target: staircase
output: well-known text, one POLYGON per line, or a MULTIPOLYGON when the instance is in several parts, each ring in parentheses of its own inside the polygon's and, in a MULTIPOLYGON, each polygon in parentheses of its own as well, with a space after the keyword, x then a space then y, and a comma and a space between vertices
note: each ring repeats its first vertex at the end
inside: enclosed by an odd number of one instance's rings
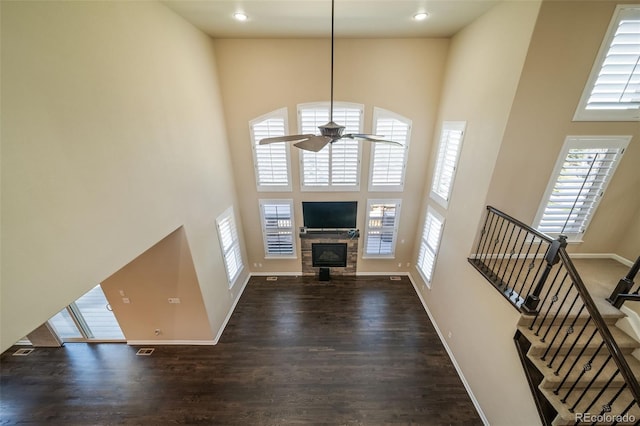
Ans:
POLYGON ((478 239, 476 251, 468 260, 521 314, 514 339, 543 424, 548 425, 576 425, 585 424, 640 425, 639 387, 640 363, 631 353, 640 348, 640 343, 615 326, 616 322, 625 315, 602 298, 592 298, 565 250, 566 242, 562 237, 554 240, 492 207, 488 207, 488 213, 478 239))

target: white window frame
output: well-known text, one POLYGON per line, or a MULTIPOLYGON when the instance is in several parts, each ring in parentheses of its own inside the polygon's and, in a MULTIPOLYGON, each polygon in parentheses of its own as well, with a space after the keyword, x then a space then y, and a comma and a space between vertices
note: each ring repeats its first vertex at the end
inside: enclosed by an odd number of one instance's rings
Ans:
POLYGON ((428 205, 423 224, 423 229, 420 241, 420 246, 416 263, 416 268, 423 279, 427 287, 431 288, 431 284, 437 262, 437 259, 445 224, 445 218, 428 205), (433 220, 440 222, 434 227, 429 226, 433 220), (429 257, 426 256, 428 251, 431 255, 431 265, 428 264, 429 257), (435 243, 432 239, 432 232, 436 232, 435 243))
POLYGON ((373 134, 383 136, 387 139, 395 142, 402 143, 402 147, 393 144, 377 143, 371 143, 371 150, 369 174, 369 191, 373 192, 380 191, 389 191, 387 192, 403 191, 404 187, 409 146, 411 137, 412 121, 407 118, 393 112, 378 107, 374 107, 373 118, 373 134), (377 168, 376 161, 382 161, 382 168, 388 170, 392 167, 390 157, 395 154, 397 156, 400 152, 402 156, 402 168, 399 182, 391 181, 381 184, 374 184, 374 175, 377 168), (407 126, 406 133, 403 138, 402 133, 387 135, 379 129, 380 120, 391 120, 399 122, 399 124, 407 126), (384 159, 380 156, 386 156, 386 162, 384 159))
POLYGON ((462 150, 466 128, 467 121, 444 121, 442 125, 432 180, 430 193, 430 197, 440 205, 447 209, 452 196, 455 179, 462 150), (455 146, 452 136, 459 135, 459 142, 455 146), (439 188, 444 185, 444 192, 439 188))
MULTIPOLYGON (((301 150, 299 154, 300 168, 300 183, 301 191, 312 192, 339 192, 360 191, 360 185, 361 160, 362 152, 362 143, 356 139, 345 139, 344 141, 350 142, 355 141, 357 145, 356 183, 352 184, 338 184, 332 183, 333 173, 332 167, 334 159, 333 156, 334 144, 328 144, 321 152, 329 149, 328 172, 328 182, 326 185, 322 184, 311 184, 305 183, 305 156, 314 155, 315 153, 307 151, 301 150)), ((320 109, 324 108, 327 112, 327 121, 317 124, 322 125, 328 122, 330 102, 315 102, 311 103, 297 104, 298 127, 299 133, 310 133, 319 134, 319 129, 303 129, 302 116, 302 111, 306 109, 318 108, 320 109)), ((334 102, 334 109, 342 108, 359 109, 359 120, 358 129, 345 129, 345 133, 362 133, 363 126, 364 104, 341 102, 334 102)), ((337 124, 344 125, 339 118, 334 117, 334 120, 337 124)), ((342 143, 339 141, 334 143, 336 144, 342 143)))
MULTIPOLYGON (((610 55, 610 51, 621 21, 630 19, 640 21, 640 5, 618 5, 616 8, 601 46, 584 89, 574 116, 573 121, 640 121, 640 93, 637 94, 637 100, 621 102, 613 102, 608 108, 592 109, 587 109, 590 98, 601 73, 606 65, 605 61, 610 55)), ((635 71, 631 67, 629 74, 625 71, 621 73, 622 77, 621 85, 625 85, 634 80, 640 86, 640 66, 636 61, 635 71)), ((633 62, 634 53, 630 53, 629 61, 633 62)), ((640 46, 640 40, 636 43, 640 46)))
POLYGON ((223 261, 229 285, 231 289, 244 268, 244 263, 240 246, 233 206, 231 206, 216 218, 216 223, 221 251, 223 261), (234 270, 231 260, 233 260, 237 266, 234 270), (224 234, 229 233, 229 235, 224 234))
POLYGON ((398 199, 367 199, 367 208, 365 228, 365 237, 363 251, 363 259, 370 258, 395 258, 395 254, 401 210, 401 204, 402 200, 398 199), (380 226, 371 227, 371 222, 377 219, 371 216, 374 206, 379 206, 381 205, 394 205, 395 211, 394 222, 392 226, 384 226, 381 222, 380 226), (367 251, 369 247, 369 240, 374 233, 390 232, 392 232, 392 238, 390 244, 390 252, 386 253, 370 253, 367 251))
MULTIPOLYGON (((572 149, 603 149, 620 150, 609 170, 609 173, 604 177, 602 185, 598 188, 588 188, 591 190, 596 189, 599 193, 593 199, 586 215, 586 219, 582 224, 582 231, 573 233, 563 233, 570 242, 582 242, 582 237, 587 230, 590 223, 597 210, 597 208, 619 164, 625 150, 631 140, 631 136, 567 136, 556 162, 555 166, 540 204, 534 222, 534 227, 553 237, 557 237, 560 233, 551 232, 545 231, 545 228, 541 228, 541 222, 558 181, 568 155, 572 149)), ((578 190, 582 192, 584 188, 582 187, 578 190)))
POLYGON ((265 259, 273 258, 284 259, 296 259, 296 242, 293 199, 259 199, 259 205, 265 255, 265 259), (289 208, 290 216, 289 218, 290 226, 283 226, 279 223, 274 227, 268 229, 267 225, 265 209, 266 206, 286 206, 289 208), (281 233, 291 235, 291 253, 270 253, 268 234, 269 230, 281 233))
POLYGON ((292 187, 290 153, 290 144, 286 142, 281 142, 265 145, 259 145, 260 139, 267 137, 283 136, 289 134, 288 125, 288 112, 286 107, 271 112, 254 119, 249 122, 256 186, 258 192, 292 192, 292 187), (261 165, 259 159, 259 154, 269 156, 269 161, 265 166, 268 170, 264 171, 268 173, 273 171, 272 163, 273 159, 272 154, 281 157, 284 153, 284 157, 286 164, 286 182, 278 184, 266 184, 261 181, 261 165), (283 127, 282 132, 270 132, 260 135, 256 134, 255 128, 267 121, 277 119, 283 120, 283 127))

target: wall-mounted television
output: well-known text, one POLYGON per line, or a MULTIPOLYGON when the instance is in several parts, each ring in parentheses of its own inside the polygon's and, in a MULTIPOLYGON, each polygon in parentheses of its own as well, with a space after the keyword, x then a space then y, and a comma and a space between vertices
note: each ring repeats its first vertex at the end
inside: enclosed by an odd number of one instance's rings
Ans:
POLYGON ((311 229, 355 229, 357 216, 357 201, 349 201, 345 202, 302 202, 304 227, 311 229))

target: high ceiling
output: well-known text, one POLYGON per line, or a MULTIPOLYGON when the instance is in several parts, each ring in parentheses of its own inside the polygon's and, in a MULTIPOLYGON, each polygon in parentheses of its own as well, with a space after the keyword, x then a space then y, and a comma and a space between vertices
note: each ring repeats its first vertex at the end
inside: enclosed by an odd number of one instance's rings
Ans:
MULTIPOLYGON (((329 37, 331 27, 331 0, 161 0, 170 8, 200 29, 215 38, 290 38, 329 37), (248 14, 248 20, 243 22, 234 20, 233 14, 240 11, 248 14)), ((351 38, 449 37, 500 2, 495 0, 335 0, 335 36, 351 38), (429 12, 429 17, 421 22, 411 19, 416 12, 429 12)))

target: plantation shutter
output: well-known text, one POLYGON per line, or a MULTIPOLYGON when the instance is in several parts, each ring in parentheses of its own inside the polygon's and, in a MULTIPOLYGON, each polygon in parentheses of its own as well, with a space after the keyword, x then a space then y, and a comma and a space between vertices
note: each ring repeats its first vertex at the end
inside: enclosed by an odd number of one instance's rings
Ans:
POLYGON ((404 177, 407 157, 406 158, 410 126, 409 121, 402 121, 396 118, 382 116, 385 112, 381 110, 375 110, 378 116, 375 121, 374 126, 374 134, 382 136, 386 139, 402 144, 402 146, 392 144, 378 143, 372 144, 372 159, 370 185, 371 189, 386 190, 402 190, 404 181, 404 177))
POLYGON ((581 121, 635 121, 640 120, 640 5, 618 5, 591 71, 589 78, 582 95, 574 116, 574 120, 581 121))
POLYGON ((418 267, 427 282, 431 282, 436 257, 440 241, 443 225, 443 220, 439 217, 429 208, 426 215, 423 231, 418 259, 418 267))
POLYGON ((441 135, 433 178, 431 191, 434 198, 446 207, 450 198, 460 153, 464 131, 466 124, 465 122, 444 122, 441 135))
POLYGON ((263 232, 265 244, 265 251, 267 256, 290 256, 294 255, 294 230, 292 201, 274 200, 260 201, 261 210, 263 221, 263 232))
POLYGON ((640 109, 640 7, 622 9, 619 22, 586 105, 586 110, 603 109, 640 109))
MULTIPOLYGON (((326 146, 317 153, 301 150, 302 174, 302 181, 303 187, 352 187, 358 185, 359 167, 359 142, 354 139, 342 139, 326 146)), ((312 106, 303 106, 299 108, 300 122, 300 133, 305 134, 319 134, 318 126, 325 124, 329 121, 329 104, 312 106)), ((334 105, 333 121, 346 127, 344 133, 360 133, 362 112, 361 108, 337 106, 334 105)))
POLYGON ((395 251, 399 211, 400 207, 400 200, 371 200, 368 204, 366 241, 365 244, 365 254, 376 256, 393 255, 395 251))
POLYGON ((254 162, 256 173, 256 179, 258 190, 284 191, 291 190, 290 174, 289 167, 289 150, 287 142, 276 143, 265 145, 260 145, 259 141, 264 138, 282 136, 287 133, 286 124, 286 108, 271 114, 271 117, 264 119, 259 119, 250 123, 253 143, 254 158, 254 162))
MULTIPOLYGON (((329 186, 330 181, 329 174, 330 145, 326 145, 320 152, 314 152, 303 150, 300 151, 302 160, 302 181, 303 186, 329 186)), ((325 124, 329 121, 328 107, 307 107, 299 109, 300 119, 300 134, 319 134, 318 126, 325 124)))
POLYGON ((228 279, 231 285, 243 267, 237 231, 232 207, 217 219, 218 230, 223 257, 228 279))
POLYGON ((585 138, 568 138, 562 153, 562 162, 557 165, 552 187, 539 220, 537 229, 544 233, 556 233, 574 236, 584 233, 626 147, 626 143, 614 140, 589 140, 585 138), (579 147, 586 144, 590 146, 579 147))
MULTIPOLYGON (((359 141, 355 139, 342 139, 331 144, 331 183, 335 186, 353 186, 358 184, 359 146, 359 141)), ((334 107, 333 120, 341 125, 345 126, 345 134, 361 132, 361 110, 356 108, 334 107)))

